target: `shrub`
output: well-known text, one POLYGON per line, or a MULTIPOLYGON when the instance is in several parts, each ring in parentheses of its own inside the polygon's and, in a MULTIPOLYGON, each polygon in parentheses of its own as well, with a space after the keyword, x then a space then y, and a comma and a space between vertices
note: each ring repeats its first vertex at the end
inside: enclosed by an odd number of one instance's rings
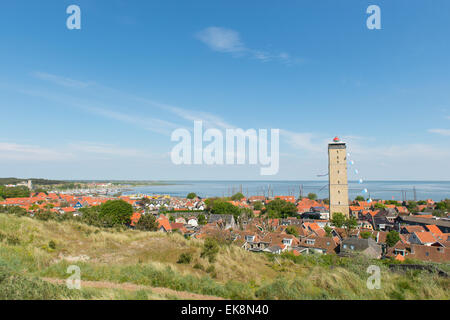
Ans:
POLYGON ((179 257, 178 261, 176 262, 179 264, 190 264, 190 263, 192 260, 192 254, 190 253, 182 253, 179 257))
POLYGON ((193 267, 194 269, 198 269, 203 271, 204 269, 203 265, 199 264, 201 263, 196 263, 193 267))
POLYGON ((219 252, 219 247, 217 242, 215 239, 207 238, 204 243, 203 251, 201 252, 201 256, 202 258, 206 258, 208 259, 211 264, 215 261, 217 253, 219 252))
POLYGON ((137 224, 136 225, 136 229, 146 231, 156 231, 158 227, 158 225, 156 221, 156 219, 153 215, 148 213, 148 214, 141 215, 141 216, 137 224))
POLYGON ((56 243, 52 240, 50 240, 48 244, 48 246, 49 248, 54 250, 55 248, 56 250, 56 243))
POLYGON ((100 206, 99 216, 107 227, 120 226, 130 223, 130 220, 133 213, 133 208, 130 204, 122 200, 109 200, 100 206))

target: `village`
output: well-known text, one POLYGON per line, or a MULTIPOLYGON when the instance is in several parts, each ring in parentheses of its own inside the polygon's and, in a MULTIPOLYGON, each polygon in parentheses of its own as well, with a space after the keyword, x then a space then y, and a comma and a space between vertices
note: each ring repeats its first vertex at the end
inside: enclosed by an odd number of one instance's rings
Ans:
POLYGON ((412 201, 376 200, 370 201, 359 199, 349 202, 349 217, 339 214, 329 215, 329 205, 327 199, 319 200, 313 193, 301 199, 291 196, 251 196, 246 198, 240 192, 230 198, 215 198, 203 199, 192 193, 185 198, 175 197, 167 195, 136 195, 112 197, 103 195, 70 194, 50 192, 31 193, 29 197, 7 198, 0 202, 0 211, 13 207, 18 207, 32 217, 48 213, 61 216, 82 216, 84 208, 94 208, 112 200, 121 200, 132 206, 133 212, 126 227, 133 229, 143 216, 153 216, 157 224, 156 232, 172 233, 177 232, 188 238, 204 239, 209 238, 226 241, 255 253, 265 253, 280 254, 289 252, 295 255, 324 254, 350 257, 356 254, 362 254, 374 259, 392 259, 398 262, 417 260, 435 262, 450 262, 450 215, 447 208, 448 200, 437 203, 430 199, 416 202, 412 201), (436 216, 437 209, 443 214, 436 216))

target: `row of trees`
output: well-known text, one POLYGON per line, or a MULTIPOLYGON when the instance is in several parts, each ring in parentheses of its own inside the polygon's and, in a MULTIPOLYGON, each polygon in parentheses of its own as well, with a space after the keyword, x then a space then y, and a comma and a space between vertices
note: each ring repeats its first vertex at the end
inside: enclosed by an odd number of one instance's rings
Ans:
POLYGON ((12 198, 29 197, 30 195, 30 190, 25 186, 10 187, 0 186, 0 198, 6 199, 8 198, 12 198))

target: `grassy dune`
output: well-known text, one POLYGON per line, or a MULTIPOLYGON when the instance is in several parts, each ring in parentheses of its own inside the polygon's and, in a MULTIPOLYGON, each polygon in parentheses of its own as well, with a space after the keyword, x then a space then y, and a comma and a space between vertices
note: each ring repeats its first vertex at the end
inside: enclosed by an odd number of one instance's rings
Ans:
POLYGON ((276 257, 260 254, 249 253, 235 246, 222 245, 214 263, 200 257, 203 246, 203 240, 188 240, 177 234, 168 234, 130 230, 105 230, 75 222, 39 221, 31 218, 0 214, 0 299, 186 299, 209 298, 213 296, 229 299, 449 299, 450 280, 425 272, 392 273, 381 261, 371 261, 361 257, 357 259, 339 258, 335 256, 306 256, 294 257, 289 255, 276 257), (79 290, 69 290, 56 279, 64 280, 70 276, 66 272, 68 265, 80 266, 82 281, 90 281, 79 290), (381 267, 381 289, 369 290, 365 284, 370 275, 365 271, 371 263, 381 267), (193 259, 190 264, 176 264, 181 253, 192 253, 193 259))

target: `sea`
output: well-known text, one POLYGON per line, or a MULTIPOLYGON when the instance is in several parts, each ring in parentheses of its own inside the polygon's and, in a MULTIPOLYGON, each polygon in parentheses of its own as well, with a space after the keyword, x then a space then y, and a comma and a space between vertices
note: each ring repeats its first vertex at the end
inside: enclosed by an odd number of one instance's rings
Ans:
MULTIPOLYGON (((246 197, 257 195, 274 196, 279 195, 306 196, 310 193, 314 193, 320 198, 328 198, 328 180, 302 181, 214 181, 164 181, 165 185, 153 185, 133 187, 124 192, 124 194, 149 194, 167 195, 179 197, 186 197, 187 193, 194 192, 201 198, 230 196, 237 192, 242 192, 246 197)), ((435 201, 440 201, 444 199, 450 199, 450 181, 365 181, 361 183, 357 181, 349 181, 349 198, 352 199, 360 195, 366 198, 403 201, 404 200, 422 200, 431 199, 435 201)))

